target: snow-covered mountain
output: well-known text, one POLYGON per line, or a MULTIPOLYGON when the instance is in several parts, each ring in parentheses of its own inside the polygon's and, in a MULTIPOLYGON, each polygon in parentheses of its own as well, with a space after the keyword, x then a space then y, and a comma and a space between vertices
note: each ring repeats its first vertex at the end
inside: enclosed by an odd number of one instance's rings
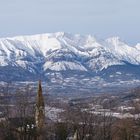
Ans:
POLYGON ((135 67, 135 69, 139 70, 140 62, 140 43, 135 46, 129 46, 118 37, 114 37, 103 40, 94 37, 90 35, 85 35, 85 36, 77 34, 73 35, 68 33, 60 32, 55 33, 51 33, 43 34, 28 36, 21 36, 10 38, 1 38, 0 41, 0 81, 8 78, 19 80, 29 79, 33 79, 41 75, 45 78, 46 75, 50 72, 64 72, 68 73, 76 71, 80 73, 81 72, 98 74, 103 72, 109 70, 115 66, 117 66, 117 70, 119 71, 118 66, 123 67, 135 67))

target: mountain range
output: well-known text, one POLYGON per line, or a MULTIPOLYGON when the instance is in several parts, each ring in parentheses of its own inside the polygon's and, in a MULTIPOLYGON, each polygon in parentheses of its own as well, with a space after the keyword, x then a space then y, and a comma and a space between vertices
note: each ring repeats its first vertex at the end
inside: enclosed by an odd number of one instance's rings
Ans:
POLYGON ((20 36, 8 38, 0 38, 0 81, 31 81, 36 80, 40 78, 44 80, 49 79, 50 75, 54 75, 59 73, 65 77, 64 75, 70 76, 75 74, 78 76, 83 75, 88 77, 93 76, 91 77, 99 76, 107 80, 113 81, 116 76, 118 80, 119 78, 124 80, 129 79, 140 79, 140 43, 135 46, 131 46, 123 41, 118 37, 112 37, 104 40, 90 35, 73 34, 61 32, 56 33, 50 33, 42 34, 27 36, 20 36))

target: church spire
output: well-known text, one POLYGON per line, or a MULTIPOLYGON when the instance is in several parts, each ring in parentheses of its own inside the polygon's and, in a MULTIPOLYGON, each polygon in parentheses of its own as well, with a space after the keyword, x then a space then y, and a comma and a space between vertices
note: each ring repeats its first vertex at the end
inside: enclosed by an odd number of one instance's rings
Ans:
POLYGON ((38 107, 40 106, 44 106, 44 100, 42 92, 41 80, 39 80, 38 89, 37 99, 37 103, 36 103, 38 107))
POLYGON ((37 98, 36 103, 35 118, 36 125, 37 129, 41 130, 43 127, 45 123, 45 107, 44 100, 43 96, 42 91, 41 81, 39 81, 38 88, 37 98))

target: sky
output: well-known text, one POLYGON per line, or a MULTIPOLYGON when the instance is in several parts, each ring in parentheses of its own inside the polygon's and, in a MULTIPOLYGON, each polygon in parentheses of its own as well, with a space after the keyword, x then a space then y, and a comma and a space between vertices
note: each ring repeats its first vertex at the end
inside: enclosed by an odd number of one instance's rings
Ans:
POLYGON ((139 42, 140 44, 140 0, 0 0, 0 37, 8 37, 20 35, 28 35, 45 33, 56 32, 62 31, 70 33, 89 34, 97 36, 104 39, 109 37, 116 36, 120 36, 120 38, 130 44, 134 45, 139 42))

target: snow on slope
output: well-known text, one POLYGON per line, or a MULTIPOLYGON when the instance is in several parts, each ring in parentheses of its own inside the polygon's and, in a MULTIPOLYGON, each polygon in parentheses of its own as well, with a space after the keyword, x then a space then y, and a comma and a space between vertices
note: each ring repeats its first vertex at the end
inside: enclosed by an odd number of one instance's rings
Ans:
POLYGON ((127 45, 126 43, 122 42, 120 38, 118 37, 114 37, 110 38, 106 40, 108 44, 110 50, 109 51, 113 54, 119 59, 123 59, 121 60, 126 61, 132 64, 134 64, 139 65, 140 63, 140 50, 136 49, 136 47, 132 47, 127 45))
POLYGON ((44 65, 43 67, 45 71, 46 70, 49 69, 54 71, 69 70, 76 70, 83 71, 87 71, 87 69, 85 67, 78 63, 64 61, 58 62, 51 62, 47 61, 44 65))
POLYGON ((67 70, 72 70, 87 71, 89 70, 96 71, 104 69, 112 65, 123 65, 125 61, 132 64, 139 65, 140 63, 140 46, 139 44, 134 47, 128 45, 122 41, 117 37, 110 38, 106 40, 100 40, 90 35, 83 36, 78 34, 74 35, 62 32, 52 33, 43 34, 28 36, 21 36, 10 38, 0 38, 0 66, 8 66, 6 65, 21 67, 35 73, 35 70, 40 66, 43 71, 50 70, 58 71, 67 70))

